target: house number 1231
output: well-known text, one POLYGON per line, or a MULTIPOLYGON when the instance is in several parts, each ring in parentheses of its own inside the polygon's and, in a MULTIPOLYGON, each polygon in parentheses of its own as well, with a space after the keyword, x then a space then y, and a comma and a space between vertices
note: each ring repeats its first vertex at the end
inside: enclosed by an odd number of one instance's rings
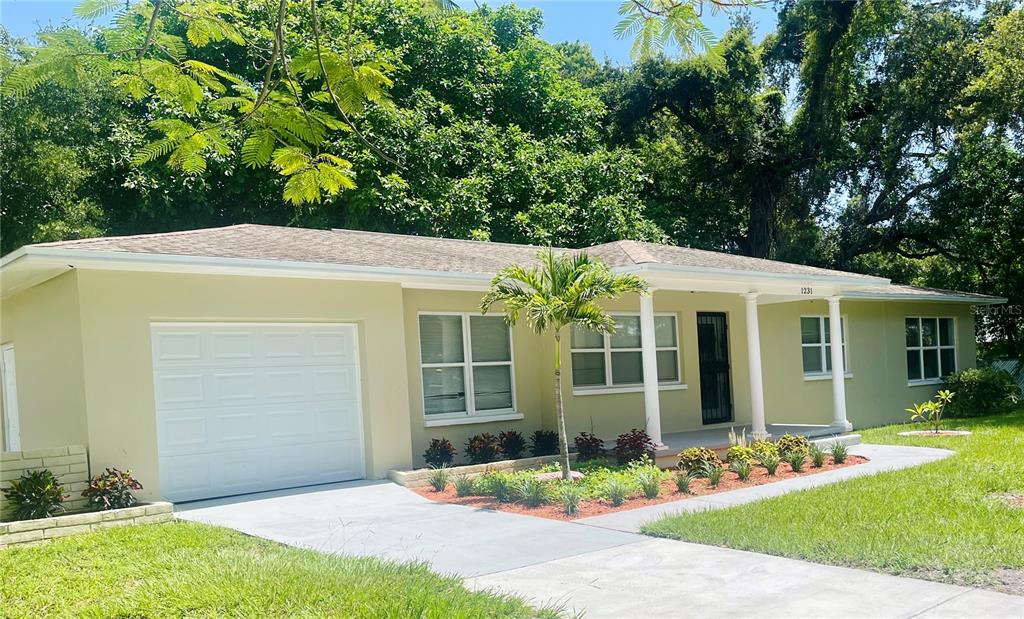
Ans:
POLYGON ((813 288, 811 287, 801 287, 800 290, 800 294, 803 295, 809 295, 813 294, 813 288))

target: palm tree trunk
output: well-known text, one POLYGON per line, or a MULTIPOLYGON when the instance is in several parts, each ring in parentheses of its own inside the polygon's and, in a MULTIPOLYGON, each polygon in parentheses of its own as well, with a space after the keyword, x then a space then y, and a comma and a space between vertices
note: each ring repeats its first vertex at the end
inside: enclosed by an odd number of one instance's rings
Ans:
POLYGON ((560 459, 563 480, 571 480, 571 475, 567 439, 567 434, 565 424, 563 405, 561 382, 561 373, 560 360, 561 356, 560 343, 560 334, 557 330, 555 333, 555 365, 554 374, 556 413, 559 437, 560 459))

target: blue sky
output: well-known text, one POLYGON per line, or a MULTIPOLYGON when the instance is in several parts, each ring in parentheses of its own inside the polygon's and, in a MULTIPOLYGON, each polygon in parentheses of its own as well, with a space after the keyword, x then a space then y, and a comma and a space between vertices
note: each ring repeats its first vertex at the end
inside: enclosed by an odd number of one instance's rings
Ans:
MULTIPOLYGON (((618 20, 619 0, 519 0, 515 3, 524 7, 539 7, 543 12, 546 20, 542 36, 551 42, 579 40, 588 43, 599 60, 608 57, 617 63, 628 63, 631 41, 615 39, 613 29, 618 20)), ((57 0, 0 0, 0 22, 16 36, 31 37, 40 25, 60 25, 68 21, 78 23, 73 13, 77 1, 57 0)), ((768 8, 748 9, 756 27, 758 39, 775 27, 775 10, 768 8)), ((721 14, 706 17, 705 22, 718 36, 729 27, 729 16, 721 14)), ((472 9, 473 1, 460 0, 462 6, 472 9)), ((505 3, 491 1, 491 6, 505 3)))

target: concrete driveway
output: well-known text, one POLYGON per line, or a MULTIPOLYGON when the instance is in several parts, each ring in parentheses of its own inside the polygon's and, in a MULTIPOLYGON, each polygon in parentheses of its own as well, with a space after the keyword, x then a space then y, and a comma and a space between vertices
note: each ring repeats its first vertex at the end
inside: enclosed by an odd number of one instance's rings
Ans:
MULTIPOLYGON (((438 572, 462 575, 470 588, 499 590, 524 596, 539 606, 556 606, 591 617, 673 617, 701 614, 755 616, 915 617, 920 616, 1024 617, 1024 598, 987 591, 727 549, 653 538, 630 532, 636 525, 633 519, 563 522, 433 502, 390 482, 353 482, 180 505, 175 507, 179 518, 224 526, 282 543, 334 553, 375 556, 402 561, 428 561, 438 572)), ((883 465, 884 451, 872 453, 876 465, 883 465)), ((757 499, 749 494, 736 495, 736 503, 757 499)), ((711 509, 729 505, 724 493, 711 509)), ((936 458, 934 450, 917 454, 924 460, 936 458)), ((907 460, 890 467, 911 466, 907 460)))
POLYGON ((437 571, 470 577, 511 569, 636 542, 639 536, 624 532, 580 526, 570 523, 433 502, 391 482, 352 482, 176 505, 178 518, 229 527, 242 532, 287 544, 331 553, 376 556, 402 561, 427 561, 437 571))

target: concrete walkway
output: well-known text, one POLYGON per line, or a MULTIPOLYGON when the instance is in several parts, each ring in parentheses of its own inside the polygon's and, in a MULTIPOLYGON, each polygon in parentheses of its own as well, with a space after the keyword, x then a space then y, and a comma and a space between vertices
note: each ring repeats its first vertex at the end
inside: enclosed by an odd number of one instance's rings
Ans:
POLYGON ((686 509, 714 509, 860 475, 924 463, 950 455, 942 450, 864 445, 850 450, 873 459, 869 464, 722 494, 705 499, 692 499, 571 522, 565 522, 433 502, 390 482, 356 482, 252 495, 176 506, 179 518, 225 526, 282 543, 334 553, 377 556, 401 561, 424 560, 439 572, 463 575, 469 588, 501 590, 528 598, 539 606, 560 606, 571 613, 582 612, 588 617, 677 617, 692 614, 734 614, 740 616, 845 616, 896 617, 929 616, 1024 617, 1024 598, 998 593, 670 540, 654 539, 633 533, 639 522, 686 509), (778 492, 776 485, 808 481, 778 492))
POLYGON ((888 445, 857 445, 849 448, 849 453, 869 458, 869 462, 861 465, 838 469, 801 477, 796 477, 760 486, 755 486, 701 497, 697 497, 635 509, 580 519, 574 522, 611 529, 638 533, 642 524, 655 520, 665 515, 717 509, 738 505, 863 476, 925 464, 951 456, 955 452, 942 449, 888 445))

